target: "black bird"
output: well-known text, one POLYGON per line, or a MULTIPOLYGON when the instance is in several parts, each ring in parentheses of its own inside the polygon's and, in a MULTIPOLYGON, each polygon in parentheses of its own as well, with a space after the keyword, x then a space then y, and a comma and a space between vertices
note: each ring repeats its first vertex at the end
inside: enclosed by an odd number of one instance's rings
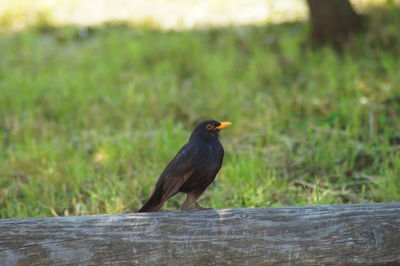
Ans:
POLYGON ((154 191, 149 199, 138 212, 157 212, 167 200, 178 192, 182 192, 186 193, 186 198, 180 210, 188 210, 193 203, 197 206, 193 209, 198 210, 204 209, 196 201, 205 190, 214 180, 222 165, 224 153, 223 147, 218 138, 219 131, 223 128, 230 126, 233 123, 227 122, 220 122, 213 120, 207 120, 200 123, 193 131, 187 144, 182 147, 178 153, 166 167, 159 178, 154 191))

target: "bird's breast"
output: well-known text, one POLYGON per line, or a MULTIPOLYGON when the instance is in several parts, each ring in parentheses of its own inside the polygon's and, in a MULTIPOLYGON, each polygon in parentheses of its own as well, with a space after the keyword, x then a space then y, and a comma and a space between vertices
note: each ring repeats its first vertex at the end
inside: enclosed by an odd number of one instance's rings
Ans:
POLYGON ((218 142, 211 142, 213 143, 208 143, 199 148, 199 153, 197 157, 197 165, 200 169, 199 170, 203 169, 208 171, 211 172, 218 171, 221 166, 223 157, 223 150, 222 145, 218 142))
POLYGON ((221 167, 224 152, 222 146, 219 142, 205 142, 201 143, 197 143, 196 149, 196 156, 193 157, 192 166, 194 171, 192 175, 183 185, 180 190, 181 191, 186 193, 192 191, 205 189, 209 184, 211 184, 221 167))

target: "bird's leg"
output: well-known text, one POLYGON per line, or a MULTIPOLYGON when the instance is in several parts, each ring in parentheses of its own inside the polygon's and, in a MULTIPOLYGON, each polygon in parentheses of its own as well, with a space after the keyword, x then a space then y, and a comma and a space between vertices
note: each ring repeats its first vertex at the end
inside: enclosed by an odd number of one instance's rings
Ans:
POLYGON ((209 210, 213 208, 204 208, 200 206, 197 202, 198 197, 201 195, 204 190, 200 192, 195 192, 187 193, 186 195, 186 199, 183 204, 181 208, 181 210, 185 211, 186 210, 209 210), (195 207, 189 209, 189 208, 194 202, 195 206, 195 207))
POLYGON ((196 203, 197 197, 192 193, 187 193, 186 196, 186 198, 182 206, 181 205, 181 210, 184 211, 189 210, 189 208, 195 201, 196 203))

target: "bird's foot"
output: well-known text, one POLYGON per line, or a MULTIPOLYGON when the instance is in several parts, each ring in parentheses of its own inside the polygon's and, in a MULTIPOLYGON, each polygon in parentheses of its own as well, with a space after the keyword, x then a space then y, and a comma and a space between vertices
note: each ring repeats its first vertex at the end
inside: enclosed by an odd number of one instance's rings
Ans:
POLYGON ((201 211, 208 210, 213 210, 213 208, 204 208, 200 206, 196 201, 195 203, 195 207, 190 209, 191 210, 201 211))
POLYGON ((197 206, 193 208, 188 209, 191 211, 200 211, 211 210, 215 210, 212 208, 205 208, 198 206, 197 208, 197 206))

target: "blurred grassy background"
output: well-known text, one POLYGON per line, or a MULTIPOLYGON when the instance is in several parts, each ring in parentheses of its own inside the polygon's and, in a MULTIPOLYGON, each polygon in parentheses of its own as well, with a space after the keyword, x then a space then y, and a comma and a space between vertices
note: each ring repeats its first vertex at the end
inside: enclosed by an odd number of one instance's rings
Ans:
MULTIPOLYGON (((226 152, 223 168, 215 181, 200 199, 200 204, 216 208, 260 207, 294 205, 400 201, 400 45, 400 12, 395 8, 385 6, 364 9, 369 16, 367 33, 353 38, 340 52, 328 46, 314 50, 308 42, 309 24, 301 21, 266 25, 184 30, 158 30, 148 24, 134 27, 116 23, 97 26, 69 26, 55 27, 46 16, 15 30, 13 20, 6 16, 0 16, 1 32, 0 43, 0 218, 135 212, 147 198, 163 168, 185 142, 196 123, 207 118, 231 121, 234 125, 222 132, 221 140, 226 152)), ((183 194, 168 201, 163 210, 176 210, 183 201, 183 194)))

